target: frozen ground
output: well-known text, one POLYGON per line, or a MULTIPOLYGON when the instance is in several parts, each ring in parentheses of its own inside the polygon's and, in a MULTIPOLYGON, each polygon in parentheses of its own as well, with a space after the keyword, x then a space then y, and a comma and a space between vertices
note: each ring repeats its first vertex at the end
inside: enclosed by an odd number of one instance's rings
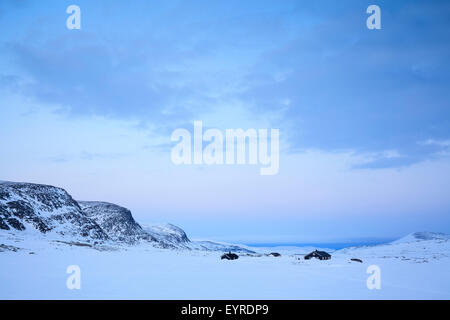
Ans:
POLYGON ((330 261, 304 260, 302 255, 311 249, 309 248, 255 248, 257 252, 266 253, 276 251, 282 253, 282 257, 257 256, 242 256, 236 261, 220 260, 220 252, 209 252, 182 250, 158 249, 146 246, 114 248, 102 247, 101 251, 87 247, 71 246, 59 243, 50 244, 44 240, 20 241, 2 238, 3 245, 14 246, 26 250, 11 251, 12 247, 0 249, 0 299, 450 299, 450 242, 446 239, 431 238, 423 240, 410 236, 391 244, 360 248, 351 248, 333 252, 330 261), (70 290, 65 286, 68 275, 65 271, 69 265, 78 265, 81 269, 81 290, 70 290), (366 272, 368 266, 375 264, 381 268, 381 290, 369 290, 365 284, 369 276, 366 272), (350 262, 350 258, 361 258, 364 263, 350 262))

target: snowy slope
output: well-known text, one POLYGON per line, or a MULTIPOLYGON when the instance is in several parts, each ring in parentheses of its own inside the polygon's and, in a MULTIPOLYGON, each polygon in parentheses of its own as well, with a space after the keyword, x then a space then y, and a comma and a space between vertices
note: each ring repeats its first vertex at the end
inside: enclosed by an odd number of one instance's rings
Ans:
POLYGON ((190 241, 185 232, 180 228, 172 224, 154 225, 150 225, 147 224, 143 225, 143 229, 146 233, 150 235, 158 241, 174 247, 179 248, 187 248, 190 241))
POLYGON ((158 225, 148 225, 143 228, 136 222, 128 209, 111 203, 95 201, 76 201, 63 189, 46 185, 0 181, 0 251, 17 251, 16 243, 21 243, 26 248, 31 248, 33 243, 43 243, 38 240, 44 240, 54 245, 63 243, 71 245, 86 246, 94 245, 96 249, 99 249, 138 245, 147 245, 160 248, 212 251, 225 251, 248 252, 252 251, 238 246, 205 241, 199 242, 191 242, 184 231, 180 228, 172 224, 158 225))
POLYGON ((255 253, 255 251, 245 246, 235 245, 226 243, 222 243, 210 241, 192 241, 190 244, 190 248, 195 250, 214 251, 228 252, 245 253, 255 253))
POLYGON ((108 236, 97 223, 87 217, 78 204, 65 190, 52 186, 26 183, 4 182, 0 182, 0 229, 18 232, 28 230, 44 234, 48 233, 59 237, 63 237, 90 240, 107 240, 108 236))
POLYGON ((143 229, 159 241, 159 242, 168 244, 176 248, 182 249, 206 251, 213 251, 228 252, 228 251, 244 253, 254 253, 254 251, 244 247, 245 246, 241 246, 225 243, 221 243, 209 241, 191 241, 182 229, 172 224, 166 224, 162 225, 143 225, 143 229))
POLYGON ((416 232, 408 235, 392 242, 392 244, 407 243, 425 241, 445 242, 450 241, 450 235, 442 233, 428 232, 416 232))
MULTIPOLYGON (((42 240, 30 244, 34 252, 6 250, 0 253, 0 299, 450 299, 450 258, 431 259, 426 262, 399 259, 400 250, 407 250, 410 256, 417 256, 413 249, 418 243, 432 252, 436 249, 434 240, 417 241, 336 251, 330 260, 322 261, 316 259, 306 260, 294 254, 303 252, 302 248, 288 248, 293 254, 284 254, 280 257, 271 257, 264 255, 240 255, 239 259, 232 261, 220 259, 221 252, 192 250, 165 250, 143 245, 129 246, 125 250, 99 251, 83 246, 66 246, 50 247, 42 240), (65 272, 69 265, 78 265, 81 271, 81 290, 69 290, 65 284, 70 275, 65 272), (381 269, 381 290, 370 290, 367 286, 368 275, 367 268, 373 264, 381 269), (362 259, 363 263, 349 261, 354 256, 362 259), (390 256, 384 256, 387 249, 390 256)), ((21 247, 22 243, 13 243, 12 246, 21 247)))
POLYGON ((340 254, 351 255, 357 257, 362 256, 366 257, 387 259, 390 258, 406 261, 426 263, 432 260, 446 259, 450 258, 450 235, 440 233, 426 232, 415 232, 395 241, 386 244, 370 246, 346 248, 338 251, 335 253, 340 254))
POLYGON ((131 212, 127 209, 117 205, 105 202, 85 201, 78 201, 80 206, 87 216, 97 223, 108 235, 111 240, 131 245, 143 241, 157 242, 158 240, 143 230, 141 226, 136 222, 132 216, 131 212))
POLYGON ((450 299, 450 235, 427 232, 414 233, 393 242, 381 245, 348 248, 332 252, 331 260, 304 259, 304 254, 315 248, 307 247, 252 248, 208 241, 191 241, 182 229, 171 224, 141 227, 133 218, 130 210, 113 204, 101 202, 76 202, 62 189, 49 186, 2 182, 0 186, 0 299, 450 299), (82 290, 70 290, 66 288, 67 268, 72 264, 81 268, 82 290), (381 290, 371 290, 367 288, 368 266, 377 265, 381 271, 381 290), (220 260, 221 253, 227 251, 239 252, 240 258, 234 261, 220 260), (90 226, 102 234, 105 240, 92 241, 95 237, 82 231, 90 226), (266 254, 273 251, 280 252, 282 257, 271 257, 266 254), (352 257, 362 259, 362 263, 351 261, 352 257), (166 250, 161 248, 184 249, 180 250, 166 250))

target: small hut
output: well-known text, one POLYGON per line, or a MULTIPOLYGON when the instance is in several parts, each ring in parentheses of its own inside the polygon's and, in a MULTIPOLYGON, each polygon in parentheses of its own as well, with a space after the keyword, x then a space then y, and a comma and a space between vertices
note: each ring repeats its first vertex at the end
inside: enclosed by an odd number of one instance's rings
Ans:
POLYGON ((276 252, 272 252, 268 254, 268 256, 279 257, 281 256, 281 254, 276 252))
POLYGON ((222 261, 224 259, 231 260, 235 260, 239 258, 240 257, 236 254, 229 252, 230 253, 223 254, 221 257, 222 261))
POLYGON ((327 260, 331 259, 331 255, 328 253, 324 251, 323 251, 316 250, 312 252, 304 256, 306 257, 303 257, 307 260, 311 259, 312 258, 316 258, 320 260, 327 260))

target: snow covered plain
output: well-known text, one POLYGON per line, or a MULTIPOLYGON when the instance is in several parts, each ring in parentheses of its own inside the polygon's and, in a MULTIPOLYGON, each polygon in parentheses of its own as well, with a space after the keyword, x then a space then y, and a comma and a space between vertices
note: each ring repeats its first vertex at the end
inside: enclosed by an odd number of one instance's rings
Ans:
POLYGON ((337 251, 325 250, 332 254, 331 261, 305 260, 304 255, 317 248, 305 247, 254 248, 206 241, 191 241, 182 229, 170 224, 159 226, 142 226, 135 221, 130 210, 115 204, 98 201, 77 201, 64 189, 46 185, 0 181, 0 299, 450 299, 450 235, 434 233, 415 233, 388 244, 368 247, 348 248, 337 251), (381 289, 367 289, 367 267, 377 265, 381 271, 381 289), (73 274, 67 274, 67 267, 77 265, 81 271, 81 289, 69 290, 66 283, 73 274), (241 258, 233 261, 221 260, 220 255, 229 251, 239 254, 241 258), (267 256, 273 251, 281 253, 281 257, 267 256), (363 263, 351 261, 352 257, 361 259, 363 263))
POLYGON ((19 239, 0 231, 0 243, 24 249, 16 252, 0 248, 0 299, 450 299, 450 241, 449 236, 431 233, 416 233, 389 244, 369 247, 349 248, 333 252, 331 261, 303 260, 303 255, 312 248, 251 248, 258 253, 280 252, 282 257, 240 254, 239 260, 229 261, 220 259, 221 252, 213 251, 161 249, 145 245, 115 247, 101 246, 96 249, 56 242, 29 236, 19 239), (69 265, 78 265, 81 270, 81 290, 69 290, 65 284, 69 275, 65 272, 69 265), (369 276, 366 272, 368 265, 378 265, 381 270, 381 290, 369 290, 365 283, 369 276), (363 263, 349 261, 352 257, 362 259, 363 263))

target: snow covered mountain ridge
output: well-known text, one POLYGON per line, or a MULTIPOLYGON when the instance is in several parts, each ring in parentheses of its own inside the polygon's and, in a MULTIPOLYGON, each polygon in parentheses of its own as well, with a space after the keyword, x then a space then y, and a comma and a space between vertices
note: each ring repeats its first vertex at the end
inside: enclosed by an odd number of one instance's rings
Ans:
MULTIPOLYGON (((72 243, 95 245, 102 244, 113 247, 124 246, 148 245, 160 248, 212 251, 226 251, 255 253, 249 248, 229 244, 206 241, 191 241, 182 229, 171 224, 159 225, 141 225, 135 221, 130 210, 115 204, 97 201, 76 201, 64 189, 47 185, 27 183, 0 181, 0 245, 14 245, 14 241, 18 239, 40 239, 61 243, 72 243), (9 237, 10 241, 4 241, 9 237), (11 240, 13 235, 15 240, 11 240)), ((397 252, 419 252, 428 257, 450 256, 450 235, 441 233, 427 232, 415 232, 390 243, 382 245, 341 249, 339 253, 362 251, 368 255, 397 256, 397 252)))
POLYGON ((108 236, 96 222, 87 217, 78 204, 65 190, 52 186, 26 183, 4 182, 0 182, 0 229, 7 230, 23 231, 27 229, 33 229, 43 234, 50 233, 68 237, 81 238, 88 238, 92 240, 107 240, 108 236))
POLYGON ((446 259, 450 259, 450 235, 448 234, 432 232, 416 232, 389 243, 370 246, 353 247, 341 249, 335 253, 337 254, 349 254, 356 257, 360 256, 368 258, 369 257, 386 259, 390 258, 407 261, 423 263, 435 260, 446 259))
POLYGON ((144 231, 140 225, 133 218, 130 210, 117 205, 105 202, 87 201, 77 201, 86 215, 96 223, 108 234, 109 238, 113 241, 132 245, 142 241, 156 242, 157 240, 148 233, 144 231))
POLYGON ((252 252, 242 247, 215 243, 203 244, 190 241, 185 232, 180 228, 170 224, 159 226, 148 226, 144 228, 135 221, 129 209, 111 203, 95 201, 75 201, 64 189, 52 186, 38 184, 0 181, 0 235, 7 233, 16 236, 28 236, 31 232, 34 236, 43 237, 60 242, 117 245, 150 245, 155 247, 164 248, 196 250, 240 251, 247 252, 252 252))
POLYGON ((393 243, 406 243, 422 241, 428 241, 433 240, 447 242, 445 241, 450 241, 450 235, 442 233, 430 232, 417 232, 409 234, 408 235, 404 237, 392 242, 393 243))

